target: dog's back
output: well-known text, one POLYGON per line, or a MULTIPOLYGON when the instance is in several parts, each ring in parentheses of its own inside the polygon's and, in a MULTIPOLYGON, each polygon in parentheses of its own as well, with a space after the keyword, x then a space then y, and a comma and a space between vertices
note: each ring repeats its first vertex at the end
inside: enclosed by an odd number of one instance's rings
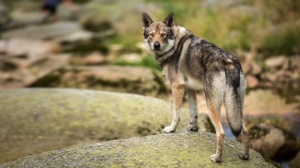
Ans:
POLYGON ((229 54, 215 45, 195 36, 193 36, 192 40, 188 49, 186 55, 183 60, 178 61, 178 64, 182 64, 180 68, 183 72, 187 84, 189 79, 197 79, 199 83, 203 83, 203 87, 206 95, 208 99, 212 98, 217 99, 216 101, 221 103, 224 102, 226 108, 227 114, 227 118, 232 130, 235 135, 239 135, 242 127, 242 107, 243 99, 245 94, 246 86, 246 81, 243 74, 241 66, 238 60, 234 56, 229 54))

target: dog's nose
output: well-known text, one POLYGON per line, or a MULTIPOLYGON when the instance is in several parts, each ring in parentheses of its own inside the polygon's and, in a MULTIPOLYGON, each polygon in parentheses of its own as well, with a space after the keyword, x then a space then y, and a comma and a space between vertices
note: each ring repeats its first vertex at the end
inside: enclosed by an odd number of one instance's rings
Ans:
POLYGON ((154 48, 155 50, 159 50, 160 48, 160 43, 159 42, 155 42, 154 44, 154 48))

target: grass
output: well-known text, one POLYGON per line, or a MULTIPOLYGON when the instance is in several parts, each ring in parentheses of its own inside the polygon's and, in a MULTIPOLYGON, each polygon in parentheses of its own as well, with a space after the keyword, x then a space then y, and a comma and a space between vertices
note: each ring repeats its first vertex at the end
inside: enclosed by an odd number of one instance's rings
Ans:
MULTIPOLYGON (((184 26, 193 32, 197 36, 205 39, 211 42, 229 52, 234 52, 238 50, 251 51, 256 51, 260 56, 257 61, 261 61, 269 57, 276 55, 295 55, 300 53, 300 24, 300 1, 288 0, 281 2, 277 1, 245 0, 239 0, 231 5, 222 5, 218 4, 212 5, 205 5, 204 1, 192 0, 187 1, 175 0, 146 0, 146 3, 154 3, 164 9, 154 13, 150 14, 154 20, 162 20, 172 11, 175 15, 175 24, 184 26)), ((137 43, 142 41, 142 37, 141 32, 135 32, 124 34, 119 34, 118 36, 108 40, 107 45, 121 43, 125 49, 122 53, 132 53, 130 52, 143 53, 140 49, 136 47, 137 43)), ((156 63, 153 57, 149 54, 140 61, 132 63, 121 61, 114 62, 115 65, 122 65, 143 66, 158 70, 162 70, 156 63)))
POLYGON ((287 28, 281 29, 277 29, 274 31, 269 33, 266 37, 262 43, 260 47, 260 51, 267 54, 281 55, 285 54, 290 55, 299 54, 300 52, 300 24, 296 25, 297 24, 292 24, 285 27, 287 28))
POLYGON ((164 10, 158 14, 158 18, 163 18, 173 11, 175 14, 175 24, 183 25, 192 31, 196 35, 205 39, 213 43, 230 52, 233 52, 238 49, 248 51, 254 48, 259 52, 263 53, 266 57, 279 54, 292 55, 299 54, 300 52, 300 26, 300 1, 290 0, 283 1, 239 0, 230 5, 220 5, 221 1, 213 5, 205 5, 204 1, 192 0, 187 1, 173 0, 166 0, 162 1, 156 0, 147 0, 147 2, 153 2, 162 5, 164 10))

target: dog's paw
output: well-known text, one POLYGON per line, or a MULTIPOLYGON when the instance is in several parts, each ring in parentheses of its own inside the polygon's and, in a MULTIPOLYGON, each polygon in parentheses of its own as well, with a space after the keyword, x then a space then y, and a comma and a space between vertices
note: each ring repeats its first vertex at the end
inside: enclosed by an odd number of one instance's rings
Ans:
POLYGON ((163 130, 163 133, 171 133, 175 132, 175 129, 173 127, 169 126, 167 128, 166 126, 163 130))
POLYGON ((189 125, 187 128, 188 131, 194 131, 194 132, 198 131, 198 126, 189 125))
POLYGON ((212 155, 211 156, 211 161, 215 162, 213 163, 218 163, 222 161, 222 159, 215 154, 214 154, 212 155))
POLYGON ((245 154, 242 152, 239 153, 239 158, 244 160, 248 160, 249 158, 249 154, 245 154))

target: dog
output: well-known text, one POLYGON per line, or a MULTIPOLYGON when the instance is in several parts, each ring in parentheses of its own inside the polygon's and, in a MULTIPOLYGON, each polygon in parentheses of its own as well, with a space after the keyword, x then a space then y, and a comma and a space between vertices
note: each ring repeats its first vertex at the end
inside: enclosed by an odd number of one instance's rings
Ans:
POLYGON ((188 97, 190 116, 190 121, 187 131, 198 131, 197 121, 198 115, 196 95, 196 91, 203 90, 205 94, 207 107, 209 111, 209 117, 215 128, 217 137, 217 146, 216 153, 210 156, 213 162, 222 162, 222 157, 224 134, 220 119, 220 106, 224 103, 226 110, 226 115, 231 129, 235 137, 242 133, 242 141, 244 145, 244 149, 239 155, 240 159, 249 160, 249 141, 247 135, 247 130, 243 118, 243 102, 246 91, 247 84, 243 73, 241 65, 235 56, 231 55, 215 45, 193 35, 191 31, 181 26, 174 25, 174 14, 172 13, 167 16, 163 22, 155 22, 147 13, 142 13, 143 31, 144 41, 147 49, 154 54, 156 61, 162 68, 165 75, 170 82, 173 100, 173 115, 171 125, 164 128, 163 133, 171 133, 175 131, 180 119, 180 112, 184 91, 186 90, 188 97))

